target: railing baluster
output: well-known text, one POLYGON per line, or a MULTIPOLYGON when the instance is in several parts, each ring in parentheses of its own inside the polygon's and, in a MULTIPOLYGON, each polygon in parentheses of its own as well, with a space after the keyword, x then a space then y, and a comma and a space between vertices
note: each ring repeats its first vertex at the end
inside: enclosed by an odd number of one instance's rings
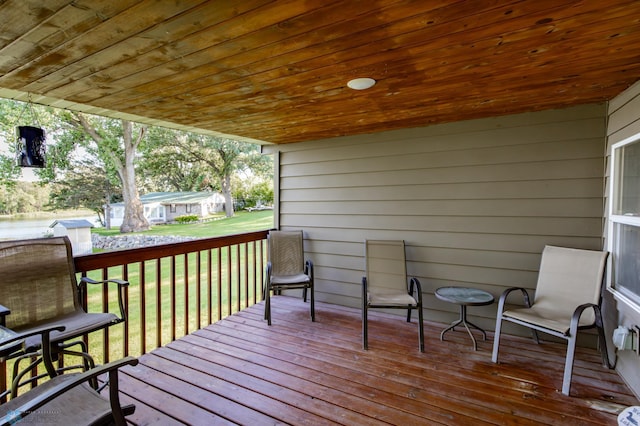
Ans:
MULTIPOLYGON (((129 356, 129 322, 125 321, 123 325, 123 336, 124 334, 123 343, 123 356, 129 356)), ((129 315, 129 288, 125 286, 123 301, 125 310, 125 314, 128 319, 129 315)), ((123 279, 127 281, 129 280, 129 271, 128 264, 123 264, 123 279)))
POLYGON ((189 312, 189 265, 189 254, 184 254, 184 269, 183 273, 184 295, 184 314, 183 318, 184 324, 183 331, 184 331, 183 335, 189 334, 189 319, 190 321, 189 312))
POLYGON ((162 259, 158 258, 156 261, 156 347, 162 347, 162 308, 161 310, 162 302, 161 294, 162 280, 161 267, 162 259))
POLYGON ((175 256, 170 257, 171 265, 170 263, 171 269, 170 281, 171 283, 171 301, 170 299, 171 307, 171 334, 170 341, 174 341, 176 338, 176 325, 177 327, 176 318, 176 302, 176 260, 175 256))
MULTIPOLYGON (((108 327, 103 330, 103 362, 108 364, 109 360, 109 329, 108 327)), ((102 307, 103 311, 107 311, 109 306, 108 301, 108 285, 103 283, 102 288, 102 307)), ((102 273, 102 280, 108 279, 108 268, 103 268, 102 273)))
POLYGON ((249 261, 249 256, 248 243, 244 243, 243 245, 244 249, 244 256, 245 260, 244 265, 244 272, 245 280, 244 278, 245 296, 245 300, 244 307, 248 307, 249 305, 249 269, 248 265, 249 261))
MULTIPOLYGON (((139 262, 140 274, 139 282, 140 312, 140 343, 141 347, 140 350, 141 354, 146 353, 146 288, 146 262, 144 261, 139 262)), ((128 351, 127 353, 124 355, 128 355, 128 351)))
POLYGON ((236 245, 235 244, 236 266, 232 271, 235 272, 236 280, 235 279, 236 287, 236 298, 235 296, 236 304, 236 311, 234 312, 239 312, 241 308, 241 271, 242 269, 240 263, 240 244, 236 245))
POLYGON ((196 330, 202 328, 201 307, 201 260, 202 254, 199 250, 195 255, 196 259, 196 319, 197 317, 196 326, 196 330))
POLYGON ((226 273, 227 281, 227 304, 228 306, 227 315, 232 315, 232 255, 231 246, 226 247, 227 259, 227 275, 226 273))
POLYGON ((218 321, 222 319, 222 248, 217 248, 218 259, 217 264, 218 268, 217 281, 217 294, 218 306, 217 313, 218 321))
MULTIPOLYGON (((253 283, 252 287, 253 291, 252 304, 255 304, 257 300, 256 290, 257 288, 257 242, 253 241, 255 242, 252 242, 253 256, 253 262, 251 262, 253 265, 253 283)), ((249 264, 249 262, 246 263, 249 264)))
POLYGON ((212 297, 212 284, 213 286, 212 275, 213 270, 212 265, 212 250, 208 248, 207 253, 207 291, 206 289, 208 313, 207 320, 209 325, 213 322, 212 311, 212 304, 213 306, 212 297))

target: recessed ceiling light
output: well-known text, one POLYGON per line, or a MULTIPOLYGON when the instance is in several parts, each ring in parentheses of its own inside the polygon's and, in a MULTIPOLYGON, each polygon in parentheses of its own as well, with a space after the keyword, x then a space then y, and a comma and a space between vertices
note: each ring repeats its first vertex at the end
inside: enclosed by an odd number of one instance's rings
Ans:
POLYGON ((364 90, 369 88, 375 85, 376 81, 374 79, 370 78, 357 78, 349 81, 347 84, 348 87, 355 90, 364 90))

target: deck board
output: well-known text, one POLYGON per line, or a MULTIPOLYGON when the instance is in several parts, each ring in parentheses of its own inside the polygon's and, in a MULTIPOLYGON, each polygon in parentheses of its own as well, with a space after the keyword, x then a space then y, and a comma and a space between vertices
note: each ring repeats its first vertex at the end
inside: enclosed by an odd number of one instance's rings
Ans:
POLYGON ((140 357, 138 366, 124 368, 120 385, 123 401, 136 403, 137 411, 128 419, 132 425, 189 424, 196 425, 229 424, 359 425, 468 424, 531 425, 535 424, 616 425, 617 413, 627 406, 639 403, 615 372, 604 368, 596 350, 578 348, 575 364, 571 398, 560 394, 565 345, 546 342, 536 346, 530 339, 505 336, 500 351, 500 364, 491 363, 492 333, 473 350, 469 337, 463 332, 448 333, 443 343, 438 336, 445 324, 425 322, 426 353, 418 353, 417 323, 408 324, 399 317, 372 311, 369 328, 369 351, 362 350, 360 313, 358 309, 318 303, 315 324, 309 320, 308 305, 296 298, 276 296, 272 305, 273 324, 270 328, 263 319, 263 306, 258 304, 140 357))

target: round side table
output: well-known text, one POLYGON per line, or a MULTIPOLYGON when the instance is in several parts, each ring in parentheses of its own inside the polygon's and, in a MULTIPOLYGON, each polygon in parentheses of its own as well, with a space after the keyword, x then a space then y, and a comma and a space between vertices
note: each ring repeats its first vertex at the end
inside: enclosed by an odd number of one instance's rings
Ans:
POLYGON ((493 295, 485 291, 477 289, 465 287, 441 287, 436 290, 435 294, 438 299, 451 303, 460 305, 460 315, 459 319, 455 321, 447 328, 442 331, 440 337, 441 341, 444 341, 444 336, 447 331, 454 330, 456 326, 463 325, 467 331, 473 343, 474 350, 477 350, 477 343, 471 331, 470 327, 477 329, 483 334, 483 340, 486 340, 486 332, 482 329, 467 320, 467 306, 481 306, 493 304, 494 300, 493 295))

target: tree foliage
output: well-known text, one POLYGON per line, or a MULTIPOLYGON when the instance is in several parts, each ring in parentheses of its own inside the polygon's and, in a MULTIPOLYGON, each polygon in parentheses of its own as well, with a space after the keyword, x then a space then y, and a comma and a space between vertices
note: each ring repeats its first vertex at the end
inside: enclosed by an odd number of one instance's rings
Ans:
MULTIPOLYGON (((104 224, 103 205, 117 201, 139 200, 138 192, 167 191, 220 191, 225 197, 225 207, 228 217, 233 215, 234 197, 250 205, 273 203, 273 169, 270 157, 261 155, 259 146, 224 138, 184 132, 157 127, 147 127, 126 121, 94 116, 14 101, 0 100, 0 201, 0 212, 30 211, 41 206, 56 209, 87 208, 97 212, 104 224), (17 165, 15 148, 17 124, 43 126, 47 134, 46 168, 36 170, 36 176, 50 197, 49 204, 40 202, 41 193, 30 202, 16 195, 23 192, 36 194, 35 185, 17 187, 22 171, 17 165)), ((135 203, 135 221, 143 227, 130 226, 124 230, 140 230, 149 225, 142 214, 142 205, 135 203)))
POLYGON ((86 165, 81 165, 65 173, 65 178, 51 184, 51 191, 49 207, 53 209, 86 208, 95 212, 103 226, 106 226, 107 222, 104 216, 104 207, 105 203, 117 202, 122 200, 120 183, 113 184, 106 176, 106 172, 104 169, 86 165))
POLYGON ((31 213, 46 210, 49 199, 49 188, 45 186, 39 185, 32 182, 17 181, 10 185, 0 185, 0 214, 7 215, 11 215, 19 213, 31 213))
POLYGON ((225 199, 225 212, 228 217, 234 216, 234 206, 232 190, 232 177, 238 173, 254 169, 260 174, 264 174, 271 169, 269 158, 260 155, 259 146, 230 139, 201 134, 180 132, 163 129, 155 129, 151 138, 155 140, 149 145, 153 148, 147 153, 147 159, 145 163, 150 174, 161 177, 163 183, 178 190, 209 190, 220 191, 225 199), (182 182, 182 186, 178 186, 177 182, 182 182))

